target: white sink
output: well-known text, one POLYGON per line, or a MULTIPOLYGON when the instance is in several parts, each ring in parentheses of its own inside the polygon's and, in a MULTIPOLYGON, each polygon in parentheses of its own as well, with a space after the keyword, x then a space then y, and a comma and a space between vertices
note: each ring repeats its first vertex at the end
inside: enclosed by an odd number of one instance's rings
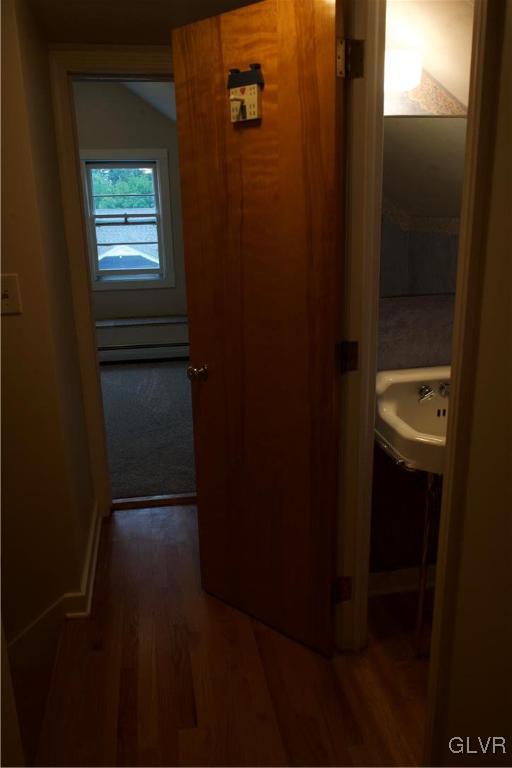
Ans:
POLYGON ((410 469, 442 474, 444 469, 447 418, 449 397, 440 395, 444 385, 449 384, 451 371, 449 366, 383 371, 378 373, 376 386, 377 402, 375 431, 378 443, 399 463, 410 469), (430 387, 433 391, 433 396, 420 401, 419 393, 420 387, 430 387))

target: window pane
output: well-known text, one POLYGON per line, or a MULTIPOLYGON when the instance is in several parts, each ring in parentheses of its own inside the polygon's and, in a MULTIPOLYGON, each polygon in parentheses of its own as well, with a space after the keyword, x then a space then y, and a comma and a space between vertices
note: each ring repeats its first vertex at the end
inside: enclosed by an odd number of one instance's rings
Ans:
POLYGON ((149 209, 154 212, 156 203, 153 166, 137 167, 132 166, 126 167, 118 165, 101 168, 96 167, 90 169, 91 177, 93 210, 98 213, 102 211, 107 212, 111 209, 123 210, 130 209, 149 209))
POLYGON ((157 224, 135 224, 105 225, 96 221, 96 239, 98 245, 124 243, 158 243, 157 224))
POLYGON ((116 269, 159 269, 160 265, 157 228, 156 224, 101 225, 96 224, 96 232, 98 251, 98 267, 100 271, 116 269))
POLYGON ((112 246, 98 246, 98 267, 100 272, 106 272, 114 270, 132 270, 136 271, 152 269, 159 269, 159 261, 158 248, 157 244, 147 244, 134 246, 129 244, 120 244, 112 246))
POLYGON ((156 224, 157 218, 155 213, 139 214, 138 208, 136 212, 123 210, 117 212, 113 210, 108 212, 108 214, 96 214, 94 217, 98 227, 110 225, 123 226, 127 224, 133 225, 156 224))
POLYGON ((132 197, 102 196, 93 196, 93 213, 99 215, 106 215, 110 214, 115 215, 133 214, 138 215, 144 214, 153 215, 157 212, 155 205, 155 197, 150 195, 144 196, 133 195, 132 197), (129 206, 123 204, 127 199, 130 204, 129 206), (150 201, 149 208, 145 205, 150 201))
POLYGON ((109 163, 104 166, 94 163, 90 164, 88 169, 90 185, 89 192, 95 229, 97 252, 97 271, 104 274, 116 272, 131 272, 135 278, 137 272, 161 272, 161 249, 159 241, 159 213, 156 183, 156 163, 126 163, 109 163))

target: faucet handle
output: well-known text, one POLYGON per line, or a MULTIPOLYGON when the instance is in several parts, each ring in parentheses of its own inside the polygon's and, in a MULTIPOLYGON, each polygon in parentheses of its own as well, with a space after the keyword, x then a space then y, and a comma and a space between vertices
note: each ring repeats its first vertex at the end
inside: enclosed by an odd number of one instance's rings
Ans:
POLYGON ((449 381, 445 381, 440 383, 439 388, 439 395, 444 398, 448 398, 450 391, 450 383, 449 381))

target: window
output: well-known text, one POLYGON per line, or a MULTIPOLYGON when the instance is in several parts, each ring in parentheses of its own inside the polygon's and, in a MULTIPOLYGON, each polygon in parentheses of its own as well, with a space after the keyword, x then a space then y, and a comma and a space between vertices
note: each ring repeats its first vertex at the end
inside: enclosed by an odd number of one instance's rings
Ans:
POLYGON ((87 220, 87 230, 93 289, 156 287, 174 285, 171 241, 169 186, 166 152, 161 150, 148 151, 125 150, 81 153, 87 220))

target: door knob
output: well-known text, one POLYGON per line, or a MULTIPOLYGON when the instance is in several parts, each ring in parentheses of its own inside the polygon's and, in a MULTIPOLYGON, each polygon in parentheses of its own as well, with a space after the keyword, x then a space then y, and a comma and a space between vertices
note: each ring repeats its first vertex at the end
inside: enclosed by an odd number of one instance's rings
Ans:
POLYGON ((205 363, 203 366, 197 367, 190 365, 187 369, 187 375, 190 381, 205 381, 208 377, 208 367, 205 363))

